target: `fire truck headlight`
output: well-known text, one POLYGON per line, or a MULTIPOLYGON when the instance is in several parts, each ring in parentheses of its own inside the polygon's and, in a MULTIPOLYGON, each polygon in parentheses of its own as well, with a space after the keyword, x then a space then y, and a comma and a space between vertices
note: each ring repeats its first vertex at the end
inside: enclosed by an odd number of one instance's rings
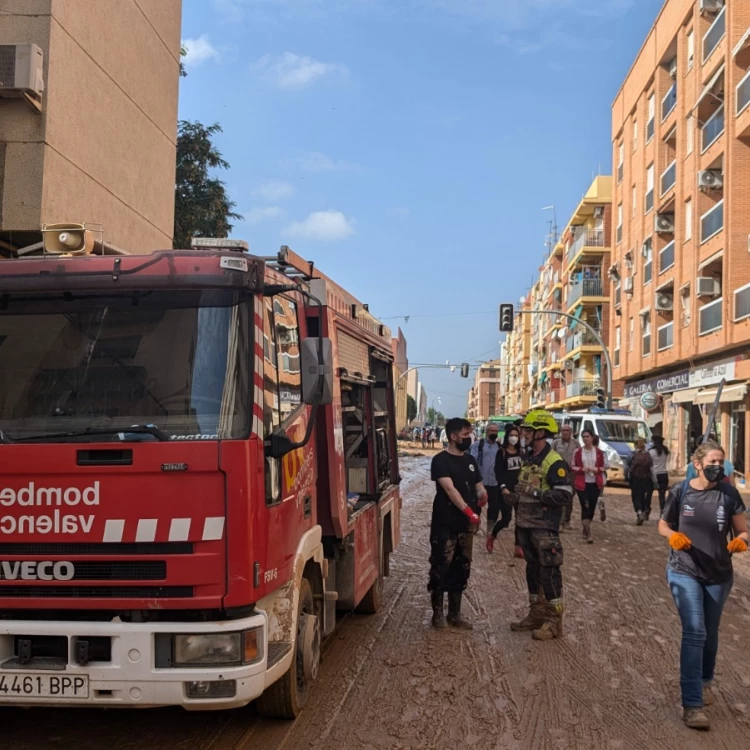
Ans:
POLYGON ((174 666, 181 667, 191 667, 236 666, 243 663, 242 633, 216 633, 214 634, 182 634, 174 636, 174 666))

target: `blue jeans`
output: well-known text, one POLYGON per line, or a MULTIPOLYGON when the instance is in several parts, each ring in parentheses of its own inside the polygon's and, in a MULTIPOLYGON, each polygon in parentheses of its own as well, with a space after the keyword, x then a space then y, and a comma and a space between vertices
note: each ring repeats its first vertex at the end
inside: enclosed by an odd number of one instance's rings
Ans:
POLYGON ((703 707, 703 685, 713 681, 718 646, 720 621, 723 609, 733 584, 732 580, 719 584, 703 584, 690 576, 677 573, 668 568, 667 579, 682 623, 682 635, 680 659, 680 681, 683 707, 703 707))

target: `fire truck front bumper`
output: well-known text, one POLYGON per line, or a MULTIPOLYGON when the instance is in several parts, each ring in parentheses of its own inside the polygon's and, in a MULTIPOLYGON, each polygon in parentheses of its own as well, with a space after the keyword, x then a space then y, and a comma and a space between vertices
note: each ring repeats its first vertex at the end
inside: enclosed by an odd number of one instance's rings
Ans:
POLYGON ((0 620, 0 705, 77 705, 119 707, 181 706, 189 710, 225 709, 243 706, 258 698, 266 687, 267 643, 268 626, 265 613, 260 612, 246 618, 229 621, 202 623, 146 623, 0 620))

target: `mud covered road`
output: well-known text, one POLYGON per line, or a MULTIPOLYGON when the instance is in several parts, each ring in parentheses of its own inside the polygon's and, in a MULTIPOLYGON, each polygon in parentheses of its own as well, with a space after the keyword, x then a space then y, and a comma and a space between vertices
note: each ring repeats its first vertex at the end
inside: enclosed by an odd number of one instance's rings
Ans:
POLYGON ((429 628, 429 602, 425 587, 431 496, 428 459, 405 459, 401 467, 405 479, 401 546, 393 558, 382 611, 374 617, 350 617, 326 645, 320 676, 304 714, 295 724, 259 721, 252 708, 226 713, 194 714, 180 710, 120 711, 0 709, 0 746, 6 750, 224 750, 328 748, 501 748, 511 750, 663 750, 732 749, 746 746, 750 722, 750 558, 737 561, 735 586, 725 611, 710 735, 697 735, 681 725, 678 684, 679 625, 664 579, 666 544, 656 534, 656 521, 636 528, 628 497, 619 489, 607 495, 607 523, 595 522, 595 545, 584 545, 576 532, 565 534, 566 635, 562 641, 534 644, 526 634, 511 634, 507 622, 523 612, 526 595, 521 561, 512 560, 512 538, 504 531, 492 557, 484 552, 484 536, 479 536, 466 610, 476 623, 473 633, 435 632, 429 628))

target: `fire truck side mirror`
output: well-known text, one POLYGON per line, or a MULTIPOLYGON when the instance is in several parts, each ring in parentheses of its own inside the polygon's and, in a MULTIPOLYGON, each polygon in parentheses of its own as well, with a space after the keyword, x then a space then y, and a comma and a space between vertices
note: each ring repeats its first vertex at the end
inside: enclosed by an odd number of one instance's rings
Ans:
POLYGON ((323 381, 321 395, 318 401, 318 405, 326 405, 331 403, 333 399, 333 357, 331 340, 327 338, 318 338, 312 337, 303 340, 301 344, 302 398, 305 404, 314 404, 316 395, 319 391, 321 377, 323 381), (319 361, 319 346, 322 350, 322 365, 319 361))

